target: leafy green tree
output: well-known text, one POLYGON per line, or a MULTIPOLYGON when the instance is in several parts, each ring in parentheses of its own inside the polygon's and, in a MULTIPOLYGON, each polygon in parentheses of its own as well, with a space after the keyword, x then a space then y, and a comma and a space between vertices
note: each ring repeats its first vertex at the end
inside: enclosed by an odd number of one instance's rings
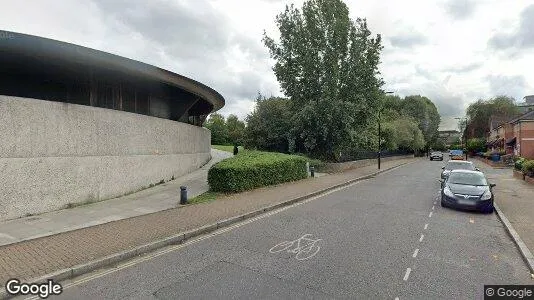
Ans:
POLYGON ((467 145, 466 147, 468 151, 476 152, 480 152, 485 150, 486 148, 486 140, 482 138, 473 138, 467 140, 467 145))
POLYGON ((415 151, 424 148, 424 141, 423 134, 419 128, 417 122, 410 117, 403 116, 385 124, 385 131, 386 135, 385 148, 390 150, 403 149, 415 151))
POLYGON ((213 113, 205 123, 205 127, 211 131, 211 141, 212 145, 224 145, 228 143, 228 130, 226 126, 226 122, 224 116, 218 113, 213 113))
POLYGON ((233 114, 231 114, 227 117, 226 122, 226 126, 228 133, 228 142, 232 144, 242 144, 243 142, 244 132, 245 128, 245 124, 243 121, 239 120, 237 116, 233 114))
POLYGON ((436 142, 438 137, 438 130, 440 122, 440 116, 434 103, 426 97, 418 95, 406 96, 402 102, 402 109, 404 115, 410 116, 416 120, 419 128, 423 134, 424 140, 424 147, 430 147, 430 145, 436 142))
POLYGON ((264 33, 263 42, 276 62, 273 69, 283 91, 290 100, 290 109, 293 125, 290 132, 291 147, 298 151, 302 149, 314 156, 333 160, 340 150, 353 147, 364 147, 370 145, 372 137, 370 127, 375 117, 373 113, 377 108, 383 82, 379 76, 378 67, 382 48, 380 35, 372 36, 365 19, 350 20, 348 7, 340 0, 308 0, 303 5, 302 10, 297 9, 294 5, 289 6, 275 18, 280 34, 279 44, 264 33))
POLYGON ((256 105, 254 111, 248 115, 246 119, 247 123, 244 133, 244 139, 245 147, 249 149, 254 149, 270 151, 284 152, 288 152, 290 147, 289 133, 292 127, 291 121, 290 100, 286 98, 271 97, 267 98, 259 95, 256 101, 256 105))
POLYGON ((467 127, 467 132, 470 137, 484 138, 489 129, 489 121, 492 116, 506 118, 512 118, 519 113, 518 109, 513 98, 505 96, 497 96, 497 97, 487 100, 480 99, 469 105, 466 112, 468 120, 467 127))

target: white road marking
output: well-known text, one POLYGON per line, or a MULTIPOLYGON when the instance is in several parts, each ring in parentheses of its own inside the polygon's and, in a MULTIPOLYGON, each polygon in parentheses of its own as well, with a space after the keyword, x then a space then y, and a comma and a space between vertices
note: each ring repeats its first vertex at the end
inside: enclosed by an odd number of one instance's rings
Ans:
POLYGON ((419 251, 418 247, 417 250, 416 248, 412 256, 414 259, 416 257, 419 251))
MULTIPOLYGON (((63 285, 63 290, 75 286, 97 279, 118 271, 155 258, 160 256, 180 249, 190 245, 232 230, 253 222, 273 215, 294 207, 302 205, 317 199, 364 182, 364 179, 350 184, 318 195, 297 203, 278 209, 272 211, 236 224, 199 237, 185 242, 185 243, 164 248, 161 250, 146 254, 142 257, 129 261, 107 270, 97 273, 93 273, 74 281, 68 282, 63 285)), ((381 175, 391 172, 401 167, 414 163, 416 161, 397 166, 381 173, 381 175)), ((39 299, 38 295, 25 299, 39 299)))
POLYGON ((399 300, 399 297, 396 297, 395 300, 399 300))
POLYGON ((419 240, 419 242, 422 242, 424 238, 424 234, 421 234, 421 236, 419 240))
POLYGON ((432 210, 436 209, 435 208, 435 206, 432 206, 432 210))
POLYGON ((434 212, 430 212, 429 214, 429 218, 431 218, 433 213, 434 212))
POLYGON ((429 224, 425 224, 424 229, 425 231, 427 229, 429 224))
POLYGON ((411 268, 407 268, 406 272, 403 279, 405 281, 407 281, 411 272, 411 268))

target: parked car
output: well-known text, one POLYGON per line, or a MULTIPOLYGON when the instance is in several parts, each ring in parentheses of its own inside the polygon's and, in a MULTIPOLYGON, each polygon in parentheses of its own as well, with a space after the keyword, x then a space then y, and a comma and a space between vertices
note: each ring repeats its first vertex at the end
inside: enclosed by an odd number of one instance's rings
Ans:
POLYGON ((479 171, 463 170, 458 169, 450 172, 450 173, 446 179, 441 179, 443 182, 443 186, 441 192, 441 206, 469 210, 475 210, 487 213, 492 213, 494 210, 494 195, 492 189, 496 184, 489 184, 483 173, 479 171))
POLYGON ((431 161, 436 160, 444 161, 443 160, 443 153, 441 152, 432 152, 430 155, 430 159, 431 161))
MULTIPOLYGON (((446 179, 452 170, 462 170, 479 171, 472 162, 468 161, 453 160, 449 160, 442 168, 442 170, 440 178, 442 179, 446 179)), ((443 184, 442 182, 442 186, 443 188, 443 184)))
POLYGON ((464 160, 464 154, 462 150, 451 150, 450 155, 450 159, 455 160, 464 160))

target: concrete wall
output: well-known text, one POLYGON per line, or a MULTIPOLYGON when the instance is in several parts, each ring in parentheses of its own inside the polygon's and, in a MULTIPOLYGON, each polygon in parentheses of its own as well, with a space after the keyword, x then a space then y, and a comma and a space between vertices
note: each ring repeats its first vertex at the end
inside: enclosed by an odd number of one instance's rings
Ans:
POLYGON ((70 204, 104 200, 123 195, 161 181, 184 175, 200 167, 210 160, 210 133, 207 129, 169 120, 126 112, 73 104, 4 96, 0 96, 0 220, 61 209, 70 204))
MULTIPOLYGON (((319 172, 333 173, 340 172, 351 169, 363 167, 377 164, 377 159, 365 159, 361 160, 353 161, 341 163, 327 163, 318 170, 319 172)), ((390 157, 385 157, 381 158, 381 163, 389 161, 401 159, 412 158, 415 156, 413 155, 394 156, 390 157)))

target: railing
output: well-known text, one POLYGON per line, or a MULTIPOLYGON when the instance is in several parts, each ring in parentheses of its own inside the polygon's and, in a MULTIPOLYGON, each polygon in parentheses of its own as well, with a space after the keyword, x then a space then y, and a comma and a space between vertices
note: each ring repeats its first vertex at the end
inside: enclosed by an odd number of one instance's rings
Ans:
MULTIPOLYGON (((345 162, 361 160, 366 159, 378 159, 378 151, 360 150, 354 150, 346 153, 342 153, 339 157, 337 162, 345 162)), ((388 150, 384 150, 380 153, 382 158, 396 156, 400 156, 413 154, 414 153, 409 151, 403 150, 396 150, 392 151, 388 150)))

